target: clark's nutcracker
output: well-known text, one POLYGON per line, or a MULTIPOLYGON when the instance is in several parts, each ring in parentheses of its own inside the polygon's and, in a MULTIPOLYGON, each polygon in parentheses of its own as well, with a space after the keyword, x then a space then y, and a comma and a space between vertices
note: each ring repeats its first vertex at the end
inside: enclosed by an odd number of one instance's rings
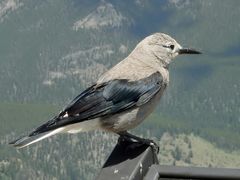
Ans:
POLYGON ((10 143, 17 148, 21 148, 37 142, 43 139, 58 133, 73 133, 84 132, 92 130, 102 130, 119 134, 122 137, 138 141, 153 142, 130 134, 127 131, 137 126, 153 111, 161 97, 169 82, 169 73, 168 68, 171 61, 179 54, 200 54, 200 52, 193 49, 184 48, 180 45, 170 36, 162 33, 156 33, 143 39, 127 57, 101 76, 95 84, 88 88, 79 95, 62 111, 55 117, 38 127, 33 132, 10 143))

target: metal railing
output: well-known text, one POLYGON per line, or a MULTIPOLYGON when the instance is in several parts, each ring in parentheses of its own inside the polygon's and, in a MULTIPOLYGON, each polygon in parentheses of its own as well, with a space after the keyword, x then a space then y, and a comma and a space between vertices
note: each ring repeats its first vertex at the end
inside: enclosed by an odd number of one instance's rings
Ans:
POLYGON ((211 180, 211 179, 218 180, 240 180, 240 169, 216 168, 190 167, 168 166, 159 165, 156 152, 150 146, 144 145, 140 145, 135 142, 119 142, 115 147, 102 168, 96 179, 99 180, 148 180, 174 179, 175 180, 183 179, 206 180, 206 179, 211 180))

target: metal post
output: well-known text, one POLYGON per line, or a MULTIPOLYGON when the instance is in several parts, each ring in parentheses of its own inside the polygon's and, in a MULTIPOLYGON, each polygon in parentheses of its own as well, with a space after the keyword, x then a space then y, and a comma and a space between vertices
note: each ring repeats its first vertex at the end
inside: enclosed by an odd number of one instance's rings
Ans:
POLYGON ((157 164, 158 162, 156 154, 154 153, 152 148, 151 147, 146 145, 142 145, 136 142, 132 142, 122 141, 117 144, 105 163, 99 174, 97 178, 97 180, 104 180, 108 179, 121 180, 138 180, 143 179, 143 178, 146 174, 149 168, 152 164, 157 164))
POLYGON ((134 142, 121 141, 117 144, 105 163, 100 172, 96 180, 106 180, 110 179, 117 180, 158 180, 165 179, 171 180, 184 179, 207 180, 240 180, 240 169, 216 168, 190 167, 169 166, 158 165, 158 161, 156 152, 154 151, 152 147, 134 142))

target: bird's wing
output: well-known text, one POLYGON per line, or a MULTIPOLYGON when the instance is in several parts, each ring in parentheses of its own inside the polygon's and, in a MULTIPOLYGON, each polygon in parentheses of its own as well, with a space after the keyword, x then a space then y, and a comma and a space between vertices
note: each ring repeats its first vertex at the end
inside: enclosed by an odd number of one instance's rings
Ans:
POLYGON ((146 103, 160 90, 163 85, 163 79, 160 73, 157 72, 146 78, 136 81, 129 81, 125 79, 118 79, 103 83, 102 84, 94 85, 87 89, 74 99, 59 115, 41 126, 34 131, 32 135, 44 132, 58 128, 67 125, 82 122, 91 119, 108 116, 125 111, 125 110, 136 107, 136 106, 140 106, 146 103))

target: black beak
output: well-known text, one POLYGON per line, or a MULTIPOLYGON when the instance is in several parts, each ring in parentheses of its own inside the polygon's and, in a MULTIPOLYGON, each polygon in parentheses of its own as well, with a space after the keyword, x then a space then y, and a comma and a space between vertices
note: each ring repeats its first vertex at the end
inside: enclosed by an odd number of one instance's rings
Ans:
POLYGON ((183 49, 179 49, 178 53, 181 54, 203 54, 201 52, 194 49, 188 48, 181 48, 183 49))

